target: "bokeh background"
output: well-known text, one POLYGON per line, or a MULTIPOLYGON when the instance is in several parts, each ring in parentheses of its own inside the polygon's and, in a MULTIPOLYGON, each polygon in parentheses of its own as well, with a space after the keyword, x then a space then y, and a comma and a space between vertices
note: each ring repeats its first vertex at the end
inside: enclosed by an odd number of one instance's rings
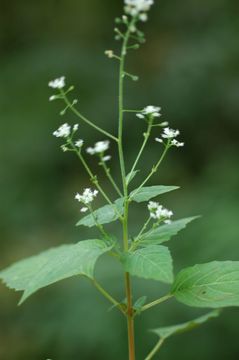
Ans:
MULTIPOLYGON (((68 83, 76 86, 74 97, 78 97, 80 110, 107 130, 115 131, 117 126, 117 64, 104 56, 104 49, 118 49, 119 44, 113 40, 114 18, 122 13, 122 0, 52 0, 39 2, 27 0, 0 0, 0 112, 1 116, 0 127, 0 199, 0 268, 17 260, 57 245, 92 238, 92 232, 74 226, 80 216, 79 206, 73 199, 75 193, 88 184, 87 176, 78 162, 71 154, 59 151, 60 142, 50 134, 63 122, 74 124, 78 120, 68 112, 63 119, 58 115, 62 107, 60 103, 49 103, 48 98, 52 93, 47 87, 48 80, 65 74, 68 83)), ((169 121, 172 127, 180 128, 186 148, 171 151, 161 170, 152 180, 152 184, 180 185, 180 190, 162 197, 163 204, 173 209, 177 218, 200 214, 204 216, 171 241, 170 247, 175 259, 175 271, 194 263, 228 259, 239 260, 238 230, 239 190, 238 142, 239 86, 239 27, 238 16, 239 4, 237 0, 184 0, 180 1, 156 0, 150 15, 150 21, 143 25, 148 42, 138 51, 130 53, 128 69, 140 75, 140 83, 127 82, 127 105, 132 108, 140 108, 149 104, 162 105, 163 120, 169 121)), ((0 285, 0 360, 43 360, 110 359, 121 360, 127 358, 126 324, 116 310, 109 311, 109 305, 86 280, 75 278, 39 291, 20 307, 16 306, 20 295, 0 285)), ((239 308, 225 310, 220 318, 191 333, 172 338, 161 351, 161 359, 168 360, 175 358, 200 360, 225 359, 235 360, 239 358, 238 336, 239 308)), ((142 360, 157 340, 147 329, 190 319, 207 311, 185 307, 172 301, 164 306, 150 310, 136 320, 137 359, 142 360)), ((120 299, 123 295, 121 268, 103 257, 97 265, 98 279, 120 299)), ((125 142, 127 165, 131 164, 142 139, 143 123, 132 115, 125 120, 125 142)), ((158 283, 134 279, 135 298, 147 294, 150 301, 168 290, 158 283)), ((142 170, 133 184, 136 186, 159 156, 161 146, 152 141, 141 164, 142 170)), ((135 233, 146 215, 146 209, 135 206, 131 213, 131 234, 135 233)), ((82 124, 80 134, 88 146, 103 137, 82 124)), ((120 180, 115 153, 111 171, 120 180)), ((92 167, 97 170, 97 163, 89 158, 92 167)), ((111 229, 120 235, 115 224, 111 229)), ((102 178, 105 188, 110 185, 102 178)))

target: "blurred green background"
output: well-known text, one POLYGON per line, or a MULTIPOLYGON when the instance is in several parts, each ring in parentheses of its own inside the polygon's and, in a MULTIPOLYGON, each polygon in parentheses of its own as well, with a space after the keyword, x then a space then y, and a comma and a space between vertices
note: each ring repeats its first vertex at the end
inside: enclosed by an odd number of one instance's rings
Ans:
MULTIPOLYGON (((0 268, 17 260, 57 245, 92 238, 92 232, 74 226, 80 215, 79 206, 73 199, 75 193, 88 184, 88 178, 76 158, 59 150, 60 141, 52 137, 52 132, 63 122, 76 123, 77 119, 68 112, 63 119, 58 115, 62 107, 60 103, 49 103, 48 98, 52 93, 47 87, 48 80, 66 74, 68 84, 76 84, 74 96, 78 98, 80 110, 107 130, 115 131, 117 126, 117 64, 104 56, 104 49, 118 49, 119 44, 113 40, 114 18, 122 13, 122 1, 118 0, 52 0, 39 2, 27 0, 0 0, 0 115, 0 165, 1 169, 0 186, 1 205, 0 210, 0 268)), ((173 209, 177 218, 199 214, 204 216, 171 241, 170 247, 175 259, 175 271, 192 264, 214 260, 239 259, 238 243, 239 175, 238 157, 239 111, 239 45, 238 0, 184 0, 180 1, 156 0, 150 15, 150 21, 143 25, 148 42, 138 51, 130 54, 127 68, 140 75, 140 83, 127 82, 127 106, 141 108, 149 104, 162 106, 163 120, 180 129, 186 144, 185 148, 172 150, 151 184, 180 185, 180 190, 162 197, 162 204, 173 209)), ((44 289, 33 296, 22 307, 16 307, 20 295, 0 285, 0 360, 33 360, 127 359, 126 324, 116 310, 108 311, 109 305, 86 280, 75 278, 44 289)), ((168 360, 176 358, 197 360, 226 359, 235 360, 239 358, 238 338, 239 308, 225 310, 220 318, 191 333, 172 338, 161 351, 161 359, 168 360)), ((137 359, 142 360, 157 339, 147 329, 184 321, 206 311, 186 307, 172 301, 167 304, 149 311, 136 320, 137 359)), ((120 299, 123 295, 121 268, 103 256, 97 265, 98 279, 120 299)), ((127 165, 131 164, 141 141, 144 124, 132 115, 125 120, 125 142, 127 165)), ((167 290, 158 283, 134 279, 135 298, 148 293, 148 300, 153 300, 167 290)), ((143 169, 134 184, 142 178, 159 156, 160 145, 152 141, 141 164, 143 169)), ((131 213, 131 231, 133 235, 146 215, 146 210, 135 206, 131 213)), ((103 138, 82 124, 79 135, 90 145, 103 138)), ((119 177, 116 154, 112 163, 112 173, 119 177)), ((91 165, 96 169, 97 163, 90 158, 91 165)), ((115 224, 110 230, 120 233, 115 224)))

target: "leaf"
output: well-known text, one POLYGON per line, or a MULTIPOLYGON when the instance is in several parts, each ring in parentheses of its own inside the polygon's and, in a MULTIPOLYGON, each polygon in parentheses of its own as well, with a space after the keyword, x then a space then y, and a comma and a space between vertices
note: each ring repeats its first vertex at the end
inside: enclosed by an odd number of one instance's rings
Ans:
POLYGON ((124 270, 132 275, 147 279, 152 279, 164 282, 165 283, 173 283, 173 270, 172 259, 169 251, 167 247, 154 245, 143 248, 131 253, 129 252, 124 255, 122 259, 124 270))
POLYGON ((140 170, 136 170, 132 172, 132 175, 131 172, 126 176, 126 184, 129 185, 132 180, 133 180, 136 175, 140 170))
POLYGON ((102 240, 85 240, 76 244, 64 245, 50 249, 37 255, 20 261, 0 272, 0 277, 8 287, 17 291, 25 291, 20 301, 20 305, 32 294, 41 288, 49 285, 61 280, 77 275, 84 275, 90 278, 93 278, 94 267, 98 257, 106 252, 110 249, 102 240))
POLYGON ((168 224, 161 225, 156 228, 151 230, 146 233, 139 239, 139 243, 141 246, 156 244, 160 244, 169 240, 173 236, 186 227, 187 224, 194 220, 198 218, 199 217, 189 217, 191 218, 186 218, 174 221, 172 223, 168 224))
POLYGON ((196 265, 192 267, 189 267, 178 273, 172 288, 172 293, 178 301, 183 303, 189 306, 215 308, 233 306, 239 306, 239 261, 216 261, 208 263, 196 265))
POLYGON ((156 186, 142 187, 142 188, 138 190, 136 189, 130 193, 130 196, 131 200, 138 202, 138 203, 150 200, 150 199, 162 194, 178 189, 180 187, 174 186, 166 186, 160 185, 162 186, 156 186))
POLYGON ((203 324, 209 320, 218 317, 220 314, 220 310, 216 310, 209 312, 209 313, 195 319, 181 324, 171 326, 163 327, 151 330, 153 332, 157 334, 160 338, 165 339, 169 338, 171 336, 188 331, 189 331, 203 324))
POLYGON ((85 225, 83 226, 91 227, 95 226, 95 219, 97 219, 98 224, 106 224, 117 220, 123 213, 123 207, 124 199, 120 198, 115 201, 115 207, 110 205, 106 205, 98 209, 93 212, 94 215, 91 214, 84 217, 76 224, 76 226, 85 225), (118 211, 119 212, 117 212, 115 208, 116 207, 118 211))

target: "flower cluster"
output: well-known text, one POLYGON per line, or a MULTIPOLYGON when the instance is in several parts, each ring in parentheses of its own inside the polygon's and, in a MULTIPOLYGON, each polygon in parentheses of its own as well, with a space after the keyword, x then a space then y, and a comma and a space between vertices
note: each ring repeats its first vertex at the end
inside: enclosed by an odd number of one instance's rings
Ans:
POLYGON ((125 0, 125 12, 130 15, 133 16, 139 16, 139 18, 140 20, 145 21, 147 20, 147 16, 146 12, 149 11, 154 2, 153 0, 125 0))
POLYGON ((57 130, 53 132, 53 135, 57 137, 66 138, 71 134, 71 126, 69 126, 66 122, 65 124, 61 125, 57 130))
POLYGON ((104 161, 108 161, 112 158, 111 157, 110 155, 103 156, 104 152, 109 149, 109 144, 111 143, 107 140, 103 141, 100 141, 96 143, 95 143, 94 147, 89 147, 85 150, 91 155, 96 155, 94 154, 100 155, 101 159, 104 161))
POLYGON ((161 107, 158 107, 150 105, 146 107, 140 112, 142 113, 137 113, 136 116, 141 119, 145 119, 148 116, 155 118, 155 117, 159 117, 161 116, 160 111, 161 111, 161 107))
MULTIPOLYGON (((66 123, 62 125, 57 129, 57 130, 53 132, 53 135, 59 138, 66 138, 67 140, 67 144, 62 145, 61 147, 64 152, 71 150, 71 149, 67 146, 72 145, 71 141, 74 134, 78 129, 79 128, 79 124, 75 124, 71 129, 71 126, 66 123)), ((80 139, 75 142, 74 146, 80 149, 83 145, 84 141, 81 139, 80 139)))
POLYGON ((54 89, 61 89, 65 87, 65 76, 63 76, 61 77, 51 81, 48 83, 49 87, 53 88, 54 89))
MULTIPOLYGON (((83 192, 83 194, 76 193, 78 194, 75 195, 75 199, 79 201, 81 203, 85 205, 89 205, 94 199, 97 196, 98 192, 97 190, 91 190, 90 188, 86 188, 83 192)), ((85 212, 87 211, 89 207, 87 206, 85 206, 81 208, 81 212, 85 212)))
POLYGON ((170 220, 173 215, 173 212, 163 207, 163 206, 156 202, 150 201, 148 205, 148 209, 150 213, 150 217, 159 221, 165 221, 163 222, 167 224, 171 223, 171 220, 170 220))
POLYGON ((184 146, 184 143, 179 141, 175 139, 180 133, 180 131, 178 130, 171 129, 167 127, 168 128, 164 128, 162 136, 162 138, 155 138, 156 141, 160 143, 164 143, 164 140, 162 139, 168 139, 171 146, 182 147, 184 146))

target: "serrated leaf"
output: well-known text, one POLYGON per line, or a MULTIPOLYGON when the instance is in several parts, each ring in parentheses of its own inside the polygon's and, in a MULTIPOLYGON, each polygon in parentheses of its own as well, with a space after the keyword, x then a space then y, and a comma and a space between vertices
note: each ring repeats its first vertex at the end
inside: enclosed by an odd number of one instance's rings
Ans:
POLYGON ((142 187, 142 188, 138 190, 136 189, 130 193, 130 199, 139 203, 142 202, 150 200, 150 199, 162 194, 178 189, 180 187, 174 186, 166 186, 160 185, 162 186, 156 186, 142 187))
POLYGON ((8 287, 17 291, 24 291, 20 304, 39 289, 64 279, 77 275, 84 275, 90 278, 93 278, 94 267, 98 257, 106 252, 110 249, 103 241, 94 239, 82 241, 76 244, 64 245, 50 249, 35 256, 17 262, 4 270, 0 272, 0 278, 8 287))
POLYGON ((129 185, 130 183, 134 178, 139 171, 140 170, 136 170, 132 172, 132 175, 131 172, 126 176, 126 184, 129 185))
POLYGON ((220 314, 220 310, 216 310, 209 312, 209 313, 192 320, 181 324, 171 326, 163 327, 151 330, 153 332, 157 334, 160 338, 165 339, 169 338, 171 336, 185 332, 189 331, 203 324, 209 320, 210 320, 219 316, 220 314))
POLYGON ((173 282, 173 270, 172 259, 169 251, 167 247, 154 245, 148 247, 137 250, 131 253, 130 252, 125 254, 122 260, 124 270, 132 275, 147 279, 151 279, 161 281, 169 284, 173 282))
POLYGON ((93 212, 94 215, 91 214, 84 217, 76 224, 76 226, 85 225, 83 226, 91 227, 96 226, 95 219, 97 219, 98 224, 105 224, 116 221, 123 213, 123 206, 124 200, 125 199, 121 198, 115 201, 115 206, 110 205, 106 205, 98 209, 93 212), (118 213, 116 210, 117 207, 118 213))
POLYGON ((196 265, 185 269, 178 273, 172 288, 172 293, 178 301, 183 303, 189 306, 215 308, 233 306, 239 306, 239 261, 216 261, 208 263, 196 265))
POLYGON ((199 217, 189 217, 191 218, 186 218, 174 221, 172 223, 168 224, 161 225, 149 231, 142 236, 139 240, 139 244, 142 246, 150 245, 155 244, 160 244, 169 240, 180 231, 185 228, 187 224, 194 220, 198 218, 199 217))

